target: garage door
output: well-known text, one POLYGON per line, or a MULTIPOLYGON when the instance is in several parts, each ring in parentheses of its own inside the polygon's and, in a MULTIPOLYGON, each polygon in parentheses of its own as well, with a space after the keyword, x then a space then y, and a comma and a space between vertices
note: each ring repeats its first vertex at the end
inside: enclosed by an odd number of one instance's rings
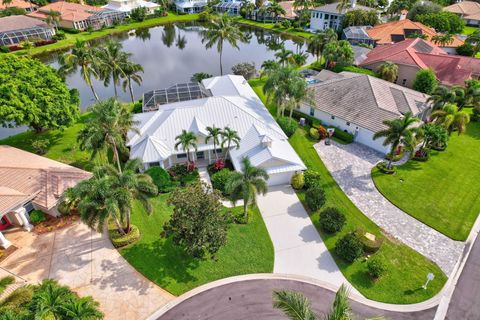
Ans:
POLYGON ((268 185, 271 186, 279 185, 290 184, 291 176, 295 173, 293 172, 285 172, 287 173, 283 173, 271 174, 268 181, 268 185))

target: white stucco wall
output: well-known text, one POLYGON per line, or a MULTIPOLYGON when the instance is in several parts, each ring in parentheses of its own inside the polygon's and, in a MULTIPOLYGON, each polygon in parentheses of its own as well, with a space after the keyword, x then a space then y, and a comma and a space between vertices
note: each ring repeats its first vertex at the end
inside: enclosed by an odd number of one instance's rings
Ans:
POLYGON ((269 175, 269 178, 267 182, 268 186, 283 185, 290 184, 291 180, 291 177, 296 173, 294 172, 287 172, 285 173, 281 173, 273 174, 269 175))
POLYGON ((341 27, 343 15, 337 15, 314 10, 311 10, 310 15, 311 15, 310 24, 310 29, 315 30, 325 30, 329 28, 333 28, 333 29, 337 30, 341 27), (328 19, 324 18, 328 15, 328 19))

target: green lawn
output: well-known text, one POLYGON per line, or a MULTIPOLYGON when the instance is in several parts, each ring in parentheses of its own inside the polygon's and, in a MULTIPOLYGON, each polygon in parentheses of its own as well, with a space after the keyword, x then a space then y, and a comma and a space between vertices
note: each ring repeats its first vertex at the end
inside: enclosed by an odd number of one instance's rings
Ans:
POLYGON ((465 26, 461 34, 463 35, 467 35, 467 36, 473 33, 477 30, 479 29, 477 27, 473 27, 465 26))
POLYGON ((150 19, 140 22, 134 22, 116 26, 112 28, 107 28, 102 30, 90 32, 83 32, 76 34, 66 34, 66 39, 57 41, 56 43, 30 49, 29 51, 23 50, 16 51, 13 53, 20 55, 26 54, 30 55, 34 55, 51 51, 68 48, 73 46, 77 40, 82 40, 87 41, 108 36, 109 35, 140 28, 147 28, 159 25, 175 22, 193 21, 198 19, 198 14, 179 15, 172 12, 169 12, 168 16, 150 19))
MULTIPOLYGON (((321 173, 321 183, 326 194, 327 204, 323 207, 336 207, 344 213, 347 219, 346 224, 341 232, 334 235, 326 234, 320 229, 318 212, 311 213, 310 217, 325 243, 327 247, 333 255, 339 268, 352 285, 366 297, 373 300, 389 303, 404 304, 420 302, 432 297, 440 291, 447 279, 445 275, 438 266, 414 250, 393 239, 386 239, 377 254, 383 256, 388 268, 388 273, 377 281, 372 281, 367 273, 366 262, 359 260, 350 265, 337 257, 333 252, 337 240, 347 233, 360 228, 379 237, 382 233, 381 229, 364 215, 350 200, 342 191, 326 168, 313 147, 314 142, 309 139, 303 129, 299 129, 290 139, 291 144, 307 166, 321 173), (435 279, 426 291, 421 288, 429 272, 435 273, 435 279)), ((300 199, 304 200, 304 192, 298 192, 300 199)))
POLYGON ((287 29, 285 28, 276 28, 274 23, 266 22, 265 23, 261 22, 254 21, 242 18, 238 18, 236 21, 241 24, 246 25, 253 26, 266 29, 273 31, 290 35, 309 39, 313 34, 309 32, 303 31, 297 31, 292 28, 287 29))
MULTIPOLYGON (((236 275, 255 273, 268 273, 273 272, 274 253, 270 238, 258 209, 252 209, 248 225, 232 224, 229 230, 227 245, 221 248, 217 255, 217 260, 198 260, 190 257, 170 240, 161 237, 162 226, 169 218, 172 212, 171 208, 166 205, 167 195, 163 194, 153 200, 154 210, 153 214, 149 216, 143 211, 143 207, 137 203, 132 216, 132 222, 141 230, 141 238, 137 243, 120 250, 123 257, 140 272, 153 282, 175 295, 179 295, 196 287, 215 280, 236 275)), ((237 213, 241 212, 242 208, 238 207, 233 209, 237 213)))
POLYGON ((480 191, 480 123, 470 123, 465 134, 459 136, 455 133, 451 136, 449 144, 446 150, 442 152, 433 151, 430 159, 426 162, 409 161, 404 165, 397 167, 396 175, 384 175, 374 169, 372 175, 378 190, 395 205, 419 220, 453 239, 462 241, 466 239, 480 211, 480 202, 478 198, 480 191))

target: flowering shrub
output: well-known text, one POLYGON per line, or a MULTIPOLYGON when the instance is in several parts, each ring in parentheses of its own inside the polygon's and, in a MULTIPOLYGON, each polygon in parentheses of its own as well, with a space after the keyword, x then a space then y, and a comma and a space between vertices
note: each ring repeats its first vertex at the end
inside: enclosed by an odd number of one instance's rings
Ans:
POLYGON ((225 166, 225 162, 221 159, 218 160, 217 159, 213 165, 213 169, 216 171, 219 171, 223 169, 225 166))

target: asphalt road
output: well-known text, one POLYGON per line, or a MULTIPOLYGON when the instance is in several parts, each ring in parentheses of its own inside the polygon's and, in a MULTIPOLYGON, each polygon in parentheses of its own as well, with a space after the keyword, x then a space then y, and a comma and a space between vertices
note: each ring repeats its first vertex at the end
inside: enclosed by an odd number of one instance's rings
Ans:
POLYGON ((448 320, 480 320, 480 239, 477 237, 458 282, 452 297, 450 303, 446 318, 448 320))
MULTIPOLYGON (((204 319, 213 320, 234 320, 253 319, 257 320, 286 319, 281 313, 272 307, 272 291, 282 289, 287 289, 302 292, 311 300, 313 308, 321 320, 331 307, 335 293, 323 288, 314 285, 288 280, 250 280, 229 284, 211 289, 201 293, 181 303, 162 316, 158 320, 204 319)), ((351 305, 354 312, 361 319, 377 316, 382 316, 390 320, 430 320, 434 318, 436 308, 414 313, 402 313, 385 311, 365 306, 352 300, 351 305)))

